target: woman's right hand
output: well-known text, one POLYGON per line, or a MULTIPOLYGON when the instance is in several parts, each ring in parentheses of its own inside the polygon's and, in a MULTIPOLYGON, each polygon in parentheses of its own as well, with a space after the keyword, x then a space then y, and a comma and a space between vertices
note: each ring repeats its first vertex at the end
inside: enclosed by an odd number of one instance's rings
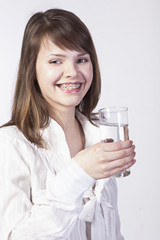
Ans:
POLYGON ((75 161, 93 178, 96 179, 107 178, 112 176, 116 174, 129 168, 136 162, 134 158, 135 156, 135 150, 134 152, 135 147, 130 139, 126 141, 117 142, 109 143, 101 143, 101 142, 91 146, 81 151, 77 154, 74 157, 75 161))

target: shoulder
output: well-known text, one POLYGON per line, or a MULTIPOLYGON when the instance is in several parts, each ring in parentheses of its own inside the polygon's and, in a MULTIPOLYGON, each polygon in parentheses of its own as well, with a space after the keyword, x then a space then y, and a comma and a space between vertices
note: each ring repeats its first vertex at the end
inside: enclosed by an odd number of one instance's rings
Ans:
POLYGON ((25 147, 26 148, 30 149, 35 148, 34 144, 33 144, 29 141, 26 138, 20 130, 15 126, 6 126, 8 127, 4 127, 0 128, 0 147, 1 149, 9 146, 11 149, 11 147, 14 148, 19 149, 19 152, 22 147, 25 151, 25 147))
POLYGON ((4 127, 0 128, 0 140, 6 140, 10 141, 11 139, 14 140, 14 139, 21 140, 23 139, 24 142, 24 138, 25 138, 20 130, 15 126, 6 126, 8 127, 4 127))
POLYGON ((92 130, 99 131, 98 125, 95 124, 97 123, 94 124, 89 121, 88 118, 78 111, 76 112, 76 116, 85 130, 92 130))
POLYGON ((31 169, 33 168, 36 162, 38 151, 37 152, 37 147, 26 139, 22 132, 15 126, 8 126, 0 129, 0 164, 1 174, 3 170, 6 174, 12 174, 11 170, 12 171, 18 171, 18 169, 22 169, 20 170, 24 172, 24 174, 30 174, 31 169))
POLYGON ((4 137, 10 139, 8 138, 17 137, 18 136, 20 131, 18 129, 16 126, 6 126, 8 127, 4 127, 0 128, 0 138, 4 137))
POLYGON ((79 120, 81 124, 85 135, 86 145, 87 146, 89 146, 101 141, 100 136, 99 127, 91 123, 84 115, 77 111, 76 114, 76 115, 79 120))

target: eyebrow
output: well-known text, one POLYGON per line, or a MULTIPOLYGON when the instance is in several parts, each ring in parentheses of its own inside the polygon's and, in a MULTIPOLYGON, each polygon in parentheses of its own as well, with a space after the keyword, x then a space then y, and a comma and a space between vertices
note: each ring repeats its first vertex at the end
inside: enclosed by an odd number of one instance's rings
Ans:
MULTIPOLYGON (((50 56, 62 57, 66 57, 66 55, 62 54, 49 54, 51 55, 47 55, 50 56)), ((90 53, 84 52, 80 53, 76 56, 78 57, 86 55, 90 55, 88 54, 90 53)))

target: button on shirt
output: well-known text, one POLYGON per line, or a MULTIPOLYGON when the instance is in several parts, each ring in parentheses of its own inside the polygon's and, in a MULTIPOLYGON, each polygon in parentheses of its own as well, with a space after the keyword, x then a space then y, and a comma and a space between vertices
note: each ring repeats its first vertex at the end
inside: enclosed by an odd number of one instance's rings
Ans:
MULTIPOLYGON (((69 150, 63 130, 57 122, 51 119, 49 126, 41 133, 47 144, 47 149, 38 148, 26 139, 16 126, 11 126, 0 129, 0 230, 0 240, 52 240, 56 239, 73 240, 86 240, 91 238, 93 240, 123 240, 120 230, 120 224, 117 207, 117 186, 114 178, 102 179, 96 181, 85 172, 70 156, 69 150)), ((100 141, 99 133, 99 129, 93 125, 81 114, 77 111, 77 116, 83 127, 86 143, 85 148, 100 141)))

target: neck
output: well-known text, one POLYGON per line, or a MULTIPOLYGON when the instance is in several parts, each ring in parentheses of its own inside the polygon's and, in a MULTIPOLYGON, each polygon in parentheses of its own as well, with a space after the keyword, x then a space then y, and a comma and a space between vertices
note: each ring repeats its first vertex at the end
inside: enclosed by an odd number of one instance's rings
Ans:
POLYGON ((75 126, 76 121, 75 112, 75 108, 71 108, 73 109, 65 109, 62 111, 57 110, 59 111, 53 110, 55 111, 51 113, 50 116, 52 118, 63 128, 64 132, 68 131, 74 127, 72 126, 75 126))
POLYGON ((71 157, 75 156, 77 153, 83 149, 84 149, 85 143, 85 139, 82 127, 79 123, 75 115, 75 108, 70 109, 66 109, 65 107, 65 111, 54 111, 54 114, 50 114, 50 118, 51 116, 62 128, 65 134, 66 139, 70 152, 71 157))

